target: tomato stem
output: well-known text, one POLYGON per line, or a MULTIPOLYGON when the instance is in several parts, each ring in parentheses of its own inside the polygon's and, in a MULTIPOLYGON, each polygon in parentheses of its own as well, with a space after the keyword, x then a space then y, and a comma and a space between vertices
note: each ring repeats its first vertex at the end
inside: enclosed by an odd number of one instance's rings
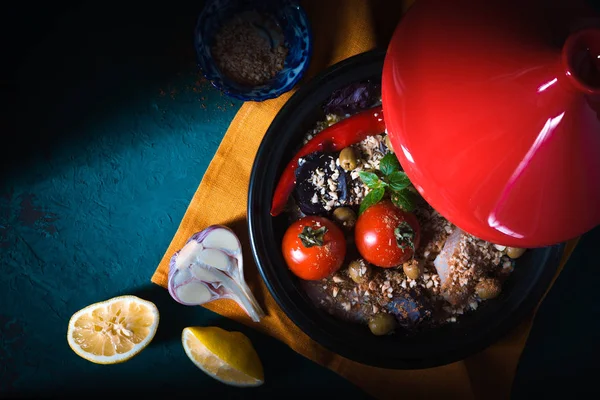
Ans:
POLYGON ((413 228, 405 221, 403 221, 395 228, 394 233, 398 247, 404 250, 409 247, 414 253, 415 248, 414 247, 414 243, 415 233, 413 228))
POLYGON ((298 236, 301 240, 304 246, 308 248, 315 246, 322 246, 324 242, 324 236, 327 231, 327 227, 323 226, 316 226, 309 227, 311 226, 304 226, 302 232, 298 236))

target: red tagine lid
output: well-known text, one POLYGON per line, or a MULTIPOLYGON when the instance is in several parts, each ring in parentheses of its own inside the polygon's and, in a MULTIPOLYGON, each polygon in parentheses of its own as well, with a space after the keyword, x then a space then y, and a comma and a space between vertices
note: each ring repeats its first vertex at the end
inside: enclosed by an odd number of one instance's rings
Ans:
POLYGON ((477 237, 498 244, 519 247, 537 247, 559 243, 584 233, 600 223, 600 17, 582 0, 542 0, 490 2, 478 0, 417 0, 397 27, 386 54, 382 82, 382 98, 387 130, 393 147, 406 173, 425 200, 452 223, 477 237))

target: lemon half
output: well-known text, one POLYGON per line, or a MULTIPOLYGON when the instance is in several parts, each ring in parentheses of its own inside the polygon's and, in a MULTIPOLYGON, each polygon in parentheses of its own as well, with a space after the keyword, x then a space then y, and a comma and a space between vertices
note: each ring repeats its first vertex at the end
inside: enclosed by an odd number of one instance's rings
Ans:
POLYGON ((210 376, 228 385, 240 387, 250 387, 262 385, 264 381, 264 375, 262 363, 249 338, 240 332, 230 332, 217 327, 188 327, 183 330, 182 337, 182 343, 186 354, 195 365, 210 376))
POLYGON ((98 364, 113 364, 127 361, 146 347, 154 337, 159 323, 159 313, 155 304, 132 295, 125 295, 116 297, 100 302, 92 304, 76 312, 69 321, 67 336, 68 344, 75 353, 85 359, 98 364))

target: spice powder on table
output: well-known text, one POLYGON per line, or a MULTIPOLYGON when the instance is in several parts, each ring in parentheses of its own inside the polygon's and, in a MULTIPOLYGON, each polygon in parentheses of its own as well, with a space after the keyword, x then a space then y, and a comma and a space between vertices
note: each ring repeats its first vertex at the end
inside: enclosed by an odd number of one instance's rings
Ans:
MULTIPOLYGON (((214 44, 211 49, 212 54, 219 69, 229 78, 241 84, 254 86, 263 84, 272 78, 283 69, 288 50, 283 44, 283 40, 276 46, 272 48, 269 38, 258 30, 250 20, 238 15, 226 22, 215 36, 214 44)), ((281 30, 276 24, 271 23, 268 30, 275 35, 283 37, 281 30)), ((266 17, 262 16, 263 21, 267 21, 266 17)))

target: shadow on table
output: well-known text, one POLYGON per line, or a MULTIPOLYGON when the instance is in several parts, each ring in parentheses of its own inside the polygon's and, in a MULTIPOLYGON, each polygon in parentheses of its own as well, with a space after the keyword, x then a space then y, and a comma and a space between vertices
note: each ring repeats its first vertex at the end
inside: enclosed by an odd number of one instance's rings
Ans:
POLYGON ((596 250, 600 242, 600 226, 583 235, 563 270, 542 303, 535 317, 531 331, 517 369, 512 391, 512 398, 516 400, 535 398, 555 398, 561 394, 566 394, 570 398, 588 397, 591 393, 596 393, 596 399, 600 391, 596 379, 600 357, 600 343, 597 338, 600 327, 600 311, 598 297, 598 283, 600 279, 600 269, 596 250))
POLYGON ((408 9, 410 4, 414 2, 414 0, 398 0, 394 1, 384 0, 370 0, 371 16, 372 20, 375 21, 374 26, 377 46, 386 49, 397 26, 404 14, 404 11, 408 9))
MULTIPOLYGON (((103 136, 126 135, 127 132, 115 130, 113 121, 133 120, 144 104, 162 88, 169 94, 167 86, 179 73, 197 72, 193 43, 193 28, 204 1, 180 1, 173 7, 122 4, 117 13, 113 7, 104 7, 92 2, 75 2, 69 5, 39 5, 35 7, 19 2, 8 3, 0 15, 0 27, 3 38, 9 38, 3 46, 4 61, 1 66, 0 97, 0 128, 3 134, 0 144, 1 167, 0 180, 20 174, 39 161, 54 160, 55 154, 74 144, 80 144, 84 147, 103 141, 103 136), (8 24, 1 23, 3 19, 10 20, 8 24)), ((71 159, 86 163, 85 154, 71 154, 71 159)))
POLYGON ((218 396, 218 398, 239 399, 266 397, 280 395, 286 398, 304 398, 316 394, 327 397, 336 395, 350 399, 371 399, 358 388, 332 371, 318 365, 297 353, 284 344, 247 326, 221 316, 199 306, 183 306, 173 300, 165 288, 151 284, 127 292, 155 303, 160 311, 160 323, 156 336, 147 349, 125 363, 113 365, 94 365, 82 359, 71 360, 67 367, 71 369, 60 373, 69 375, 69 380, 60 380, 43 389, 31 387, 26 395, 59 396, 65 398, 87 394, 104 395, 114 397, 152 395, 177 396, 218 396), (236 388, 222 384, 200 371, 187 357, 181 344, 181 333, 184 327, 195 325, 220 327, 226 330, 242 332, 251 340, 262 361, 265 375, 265 384, 257 388, 236 388))

